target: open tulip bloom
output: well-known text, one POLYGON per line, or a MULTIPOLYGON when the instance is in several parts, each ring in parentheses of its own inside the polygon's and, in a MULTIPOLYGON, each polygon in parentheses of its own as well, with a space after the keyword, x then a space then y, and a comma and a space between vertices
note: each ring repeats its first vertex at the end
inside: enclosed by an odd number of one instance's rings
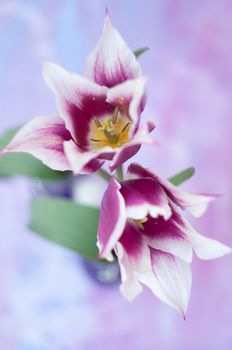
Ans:
MULTIPOLYGON (((76 174, 96 172, 107 160, 111 172, 121 167, 123 163, 137 153, 142 144, 155 144, 149 133, 155 128, 152 121, 140 126, 141 114, 145 106, 146 98, 146 79, 142 74, 140 66, 134 54, 128 47, 118 32, 112 25, 107 11, 102 35, 96 47, 87 59, 84 77, 67 71, 57 64, 47 61, 43 62, 43 72, 45 80, 55 95, 57 107, 57 115, 38 117, 27 124, 20 130, 9 144, 0 154, 3 155, 10 152, 25 152, 34 156, 53 169, 63 171, 69 170, 76 174)), ((181 215, 181 210, 185 210, 196 216, 201 216, 214 196, 196 195, 184 192, 138 164, 130 164, 125 180, 112 176, 102 201, 98 231, 98 239, 99 257, 112 261, 115 255, 118 257, 122 282, 120 287, 122 294, 130 301, 141 292, 143 284, 149 287, 156 296, 185 315, 189 299, 191 286, 191 273, 190 266, 193 250, 200 259, 213 259, 232 252, 230 248, 214 240, 205 237, 195 231, 192 227, 181 215)), ((106 177, 110 178, 109 174, 105 172, 106 177)))
POLYGON ((53 169, 62 171, 70 170, 76 173, 91 173, 100 168, 106 160, 110 161, 109 168, 113 171, 132 156, 137 153, 142 143, 153 143, 149 133, 154 129, 154 124, 149 122, 144 126, 140 126, 140 117, 145 105, 145 97, 146 79, 142 74, 140 66, 134 54, 128 47, 116 29, 112 26, 108 13, 106 13, 103 33, 97 46, 87 59, 84 77, 67 71, 57 64, 47 61, 43 62, 43 72, 45 80, 55 95, 58 112, 57 116, 46 116, 36 118, 24 126, 2 153, 17 152, 26 152, 31 154, 53 169))
POLYGON ((100 252, 100 256, 109 260, 113 260, 112 249, 117 254, 121 270, 122 283, 120 287, 122 294, 130 301, 141 292, 142 288, 141 284, 148 286, 157 297, 176 309, 184 316, 186 311, 189 299, 191 286, 191 271, 189 265, 192 259, 192 250, 194 250, 197 256, 202 259, 213 259, 232 252, 230 248, 214 240, 205 237, 195 231, 188 222, 181 217, 178 209, 186 210, 195 216, 200 216, 205 210, 208 204, 214 197, 209 196, 189 194, 184 192, 137 164, 131 164, 128 169, 127 178, 120 183, 113 177, 103 197, 98 232, 98 245, 100 252))

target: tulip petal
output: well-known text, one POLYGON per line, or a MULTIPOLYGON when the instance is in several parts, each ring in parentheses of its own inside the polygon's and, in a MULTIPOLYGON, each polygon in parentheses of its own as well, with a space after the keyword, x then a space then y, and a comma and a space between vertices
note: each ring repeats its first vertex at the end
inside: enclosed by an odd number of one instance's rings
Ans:
POLYGON ((232 252, 232 249, 216 240, 206 237, 195 231, 188 221, 183 218, 177 211, 173 210, 172 220, 183 236, 191 245, 195 252, 198 257, 204 260, 208 260, 217 258, 228 254, 232 252))
POLYGON ((123 83, 116 86, 110 89, 107 94, 107 101, 111 104, 119 107, 120 111, 129 117, 133 122, 132 126, 130 130, 131 137, 137 129, 140 119, 140 115, 144 109, 145 105, 145 93, 147 78, 143 76, 138 78, 133 80, 128 80, 123 83))
POLYGON ((15 136, 9 144, 0 154, 1 155, 13 152, 23 152, 28 153, 39 159, 46 165, 55 170, 64 171, 72 169, 65 155, 63 145, 65 141, 71 138, 69 131, 65 127, 64 122, 58 116, 41 116, 43 117, 38 117, 29 122, 18 131, 15 136))
POLYGON ((193 229, 188 231, 187 236, 192 245, 195 252, 198 257, 204 260, 208 260, 218 258, 231 253, 232 249, 216 240, 212 239, 211 239, 200 234, 194 230, 193 229))
POLYGON ((155 249, 151 248, 150 251, 151 257, 151 261, 153 273, 151 271, 146 274, 139 274, 139 281, 143 283, 149 287, 155 295, 159 298, 164 302, 178 310, 184 318, 187 308, 189 300, 191 288, 192 279, 191 274, 191 270, 189 264, 171 254, 165 253, 155 249))
POLYGON ((147 221, 144 225, 143 233, 146 238, 148 242, 149 246, 156 249, 176 256, 189 263, 192 261, 192 245, 187 238, 184 231, 176 224, 172 217, 168 220, 164 220, 163 217, 159 217, 156 219, 149 217, 147 221))
POLYGON ((131 301, 142 291, 142 287, 139 282, 138 277, 139 274, 145 274, 151 269, 150 250, 139 229, 137 225, 131 221, 127 221, 123 234, 121 237, 119 242, 117 243, 115 251, 118 257, 121 272, 122 282, 120 287, 120 291, 127 300, 131 301))
POLYGON ((104 161, 105 160, 101 160, 97 159, 98 155, 98 153, 93 152, 89 152, 81 150, 72 140, 65 142, 64 143, 64 148, 66 156, 70 164, 72 172, 76 174, 87 174, 92 173, 96 171, 103 165, 104 161))
POLYGON ((121 83, 126 80, 138 77, 141 73, 141 69, 139 64, 134 55, 116 29, 112 26, 109 15, 107 10, 105 17, 103 32, 96 47, 87 59, 85 73, 88 78, 100 85, 111 87, 121 83))
POLYGON ((128 178, 134 178, 149 177, 153 179, 161 185, 166 192, 168 196, 173 202, 184 210, 186 210, 196 217, 200 216, 204 213, 207 208, 208 204, 217 196, 211 195, 191 194, 181 190, 173 185, 167 181, 162 179, 152 172, 144 168, 137 164, 134 163, 129 166, 128 171, 128 178))
POLYGON ((166 221, 172 214, 167 197, 161 186, 157 183, 150 179, 135 179, 133 180, 127 180, 122 182, 122 186, 120 191, 124 198, 126 205, 127 216, 132 219, 137 219, 135 220, 143 219, 149 214, 156 219, 160 215, 164 217, 166 221))
POLYGON ((126 212, 125 203, 120 191, 121 186, 113 177, 103 197, 101 205, 101 210, 98 229, 98 241, 97 245, 99 249, 99 256, 106 259, 110 260, 114 259, 111 252, 117 242, 121 236, 123 232, 126 222, 126 212))
POLYGON ((109 168, 111 172, 118 168, 118 167, 124 163, 138 152, 142 144, 155 145, 155 141, 151 138, 150 133, 154 128, 154 124, 150 121, 144 126, 139 128, 132 139, 126 144, 120 147, 120 148, 115 154, 112 161, 109 166, 109 168))
POLYGON ((115 250, 117 255, 121 273, 121 281, 120 290, 122 294, 128 301, 132 301, 137 295, 141 293, 143 289, 141 285, 138 281, 132 268, 130 263, 129 258, 125 250, 122 245, 118 242, 115 250))
POLYGON ((74 139, 80 146, 84 147, 88 145, 89 141, 88 142, 89 124, 93 117, 100 117, 113 112, 114 107, 106 102, 106 94, 108 90, 106 87, 100 86, 76 74, 67 71, 60 66, 54 63, 45 61, 43 65, 43 71, 44 77, 48 85, 52 90, 55 93, 57 105, 60 117, 65 121, 66 128, 70 131, 74 139))
POLYGON ((131 144, 130 142, 120 147, 120 149, 114 154, 113 159, 110 163, 109 165, 109 169, 112 173, 115 170, 129 159, 135 155, 140 149, 141 148, 141 144, 131 144))

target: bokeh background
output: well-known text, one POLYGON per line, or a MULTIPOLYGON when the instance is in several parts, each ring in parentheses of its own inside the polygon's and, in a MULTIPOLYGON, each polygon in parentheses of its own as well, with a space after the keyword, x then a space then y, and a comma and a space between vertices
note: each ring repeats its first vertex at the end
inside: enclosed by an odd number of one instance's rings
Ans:
MULTIPOLYGON (((197 170, 196 176, 182 187, 191 191, 223 193, 223 197, 213 203, 204 218, 192 221, 199 231, 232 246, 231 218, 232 214, 232 164, 231 159, 232 137, 232 40, 232 2, 228 0, 131 0, 125 1, 101 0, 0 0, 0 109, 1 133, 9 127, 26 122, 36 115, 53 113, 55 109, 53 96, 42 80, 40 58, 45 57, 64 65, 67 69, 82 73, 86 56, 95 45, 101 32, 105 6, 109 7, 113 22, 133 50, 146 45, 151 49, 139 59, 145 74, 149 76, 148 103, 143 118, 155 118, 158 125, 153 137, 159 142, 159 148, 144 147, 135 158, 164 176, 169 176, 189 166, 195 166, 197 170)), ((186 322, 173 310, 160 302, 147 290, 132 303, 125 301, 119 293, 117 287, 102 287, 89 278, 75 254, 42 239, 25 228, 28 220, 29 202, 33 195, 34 185, 31 181, 19 177, 0 181, 0 350, 90 350, 94 349, 109 350, 123 349, 134 350, 152 349, 193 350, 232 350, 232 257, 228 256, 219 260, 207 262, 193 259, 193 288, 186 322)))

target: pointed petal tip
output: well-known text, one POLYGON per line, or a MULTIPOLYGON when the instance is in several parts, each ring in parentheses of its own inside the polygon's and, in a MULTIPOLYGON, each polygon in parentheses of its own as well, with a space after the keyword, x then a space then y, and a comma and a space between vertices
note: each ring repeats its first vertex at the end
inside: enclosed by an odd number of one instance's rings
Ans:
POLYGON ((184 321, 186 321, 186 317, 185 313, 181 312, 181 315, 184 321))
POLYGON ((99 252, 97 256, 97 259, 101 260, 104 259, 110 262, 113 262, 114 261, 114 257, 111 251, 110 252, 106 252, 106 248, 105 250, 104 248, 98 240, 96 244, 99 251, 99 252))
POLYGON ((178 305, 173 306, 175 305, 171 306, 173 307, 173 311, 175 312, 177 311, 178 316, 180 316, 185 322, 186 320, 186 310, 185 310, 181 307, 178 305))
MULTIPOLYGON (((14 150, 14 147, 7 147, 3 149, 0 151, 0 157, 1 157, 13 152, 19 152, 16 150, 14 150)), ((11 140, 9 144, 10 146, 11 142, 11 140)))
POLYGON ((105 9, 105 17, 108 17, 106 16, 110 17, 108 6, 106 4, 105 9))
POLYGON ((51 75, 51 74, 55 72, 53 70, 57 69, 58 70, 63 70, 63 68, 59 65, 51 60, 45 58, 41 60, 42 68, 42 72, 45 79, 46 81, 46 77, 51 75))
POLYGON ((46 82, 49 76, 53 73, 53 69, 58 68, 58 69, 60 68, 56 63, 52 61, 47 59, 43 59, 42 61, 41 59, 42 69, 42 73, 45 80, 46 82))
POLYGON ((220 246, 220 251, 217 256, 214 257, 217 258, 218 258, 228 255, 232 253, 232 248, 219 242, 221 247, 220 246))
POLYGON ((194 230, 191 232, 190 230, 187 234, 188 238, 190 241, 196 254, 200 259, 205 260, 210 260, 219 258, 232 253, 232 248, 218 241, 205 236, 201 234, 194 230))
POLYGON ((132 303, 131 302, 135 299, 136 295, 131 295, 125 292, 123 286, 124 285, 120 285, 119 289, 121 294, 125 300, 126 299, 128 302, 132 303))
POLYGON ((147 125, 149 133, 151 133, 156 127, 156 123, 152 120, 148 120, 147 125))
POLYGON ((209 203, 210 203, 219 197, 216 195, 194 194, 187 194, 187 196, 192 197, 192 200, 190 200, 191 206, 188 205, 187 204, 185 209, 189 211, 191 214, 197 218, 202 216, 206 211, 208 207, 209 203))
POLYGON ((42 74, 44 79, 46 83, 50 86, 49 83, 51 71, 52 66, 56 64, 51 61, 46 59, 42 59, 41 61, 42 69, 42 74))
POLYGON ((0 151, 0 157, 3 156, 9 152, 7 148, 6 148, 0 151))
POLYGON ((186 316, 188 305, 188 304, 183 303, 179 303, 175 305, 175 307, 177 311, 184 321, 186 321, 186 316))
POLYGON ((136 282, 132 287, 128 289, 127 281, 123 283, 122 282, 119 288, 121 295, 129 302, 131 302, 142 292, 143 288, 140 283, 136 282))
POLYGON ((111 25, 111 19, 109 11, 107 5, 105 8, 104 26, 104 30, 105 29, 109 26, 111 25))
POLYGON ((185 305, 176 305, 176 309, 181 317, 182 317, 183 320, 186 321, 187 305, 183 306, 185 305))
POLYGON ((97 259, 102 260, 107 260, 109 262, 113 262, 114 260, 113 254, 110 252, 106 253, 103 249, 97 256, 97 259))

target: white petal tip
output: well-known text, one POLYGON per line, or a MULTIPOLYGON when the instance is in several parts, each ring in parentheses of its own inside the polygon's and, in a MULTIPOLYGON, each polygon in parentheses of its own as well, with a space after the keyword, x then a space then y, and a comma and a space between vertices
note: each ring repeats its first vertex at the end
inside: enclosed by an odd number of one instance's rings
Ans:
POLYGON ((177 310, 179 314, 183 319, 184 321, 186 320, 186 316, 188 305, 183 305, 179 303, 178 306, 176 303, 176 306, 173 305, 176 310, 177 310))
POLYGON ((203 260, 209 260, 219 258, 229 254, 232 253, 232 248, 218 241, 204 236, 194 231, 189 237, 193 246, 195 252, 198 257, 203 260))
POLYGON ((217 198, 219 196, 209 195, 211 196, 199 195, 193 195, 193 197, 196 201, 191 207, 186 206, 186 210, 188 210, 193 216, 197 218, 203 215, 207 209, 210 202, 211 202, 217 198))
POLYGON ((134 287, 135 288, 127 288, 126 285, 122 284, 121 284, 119 288, 122 295, 128 302, 132 302, 142 291, 143 288, 142 287, 140 284, 136 284, 134 287))
POLYGON ((61 70, 61 67, 57 64, 52 61, 45 59, 43 59, 41 63, 42 65, 42 70, 43 76, 46 82, 48 79, 48 82, 50 77, 57 73, 57 71, 61 70))
POLYGON ((178 306, 176 303, 176 307, 175 307, 179 314, 183 319, 184 320, 186 320, 187 306, 188 305, 183 305, 179 303, 178 306))
POLYGON ((216 254, 214 258, 218 258, 222 257, 226 255, 228 255, 232 253, 232 248, 229 247, 225 245, 223 245, 220 247, 220 251, 219 249, 217 256, 216 254))

